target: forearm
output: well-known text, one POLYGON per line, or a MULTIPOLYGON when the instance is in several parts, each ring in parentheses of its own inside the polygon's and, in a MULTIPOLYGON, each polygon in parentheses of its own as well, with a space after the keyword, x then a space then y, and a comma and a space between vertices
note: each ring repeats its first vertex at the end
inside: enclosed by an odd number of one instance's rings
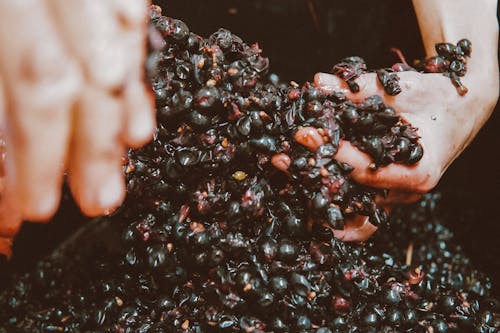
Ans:
POLYGON ((462 80, 469 90, 469 94, 464 98, 474 98, 487 107, 470 110, 475 114, 474 135, 488 118, 498 97, 499 90, 498 69, 498 21, 496 16, 497 8, 497 0, 413 0, 414 5, 427 56, 435 56, 434 43, 447 42, 456 43, 459 39, 466 38, 472 42, 472 56, 468 61, 467 66, 468 72, 462 80))

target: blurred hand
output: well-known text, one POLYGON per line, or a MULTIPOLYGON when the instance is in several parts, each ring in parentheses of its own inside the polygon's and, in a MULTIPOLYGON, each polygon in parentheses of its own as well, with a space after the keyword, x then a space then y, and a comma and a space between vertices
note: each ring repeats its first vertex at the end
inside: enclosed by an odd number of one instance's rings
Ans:
POLYGON ((0 198, 0 253, 6 242, 1 237, 12 237, 17 231, 22 220, 43 221, 51 218, 59 204, 63 179, 67 171, 70 187, 77 202, 85 214, 92 216, 108 213, 122 203, 125 191, 121 159, 127 147, 137 147, 150 140, 155 126, 152 101, 144 84, 143 69, 148 4, 148 0, 22 0, 24 1, 0 1, 0 120, 7 144, 5 186, 0 198))
MULTIPOLYGON (((315 84, 327 90, 340 90, 353 100, 360 101, 371 95, 383 95, 384 102, 394 108, 406 120, 417 128, 424 151, 423 157, 414 167, 401 164, 393 164, 371 171, 368 167, 371 162, 370 157, 346 141, 341 142, 336 158, 353 166, 352 177, 360 183, 374 187, 389 189, 389 194, 384 204, 407 203, 417 200, 420 196, 434 188, 447 168, 453 161, 468 145, 483 124, 485 114, 489 114, 494 107, 498 96, 498 84, 494 87, 484 87, 485 82, 464 81, 469 90, 468 94, 463 97, 459 95, 449 79, 440 74, 425 74, 414 72, 400 72, 399 74, 402 92, 395 96, 386 95, 375 74, 366 74, 357 79, 360 89, 360 93, 351 93, 345 83, 335 76, 321 73, 316 75, 315 84)), ((498 71, 494 80, 498 81, 498 71)))

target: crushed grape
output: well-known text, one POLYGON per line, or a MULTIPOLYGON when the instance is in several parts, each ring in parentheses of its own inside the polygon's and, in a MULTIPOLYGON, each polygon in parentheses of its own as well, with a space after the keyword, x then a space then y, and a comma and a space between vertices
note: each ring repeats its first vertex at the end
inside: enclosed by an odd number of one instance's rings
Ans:
MULTIPOLYGON (((154 140, 143 148, 129 151, 124 167, 128 194, 126 202, 112 217, 93 221, 51 256, 39 262, 31 272, 8 275, 11 285, 0 294, 0 332, 318 332, 497 332, 500 327, 500 304, 493 298, 490 280, 475 269, 459 247, 451 242, 451 233, 436 219, 436 195, 429 195, 412 207, 395 213, 390 222, 373 200, 378 191, 356 184, 349 175, 353 168, 334 159, 340 139, 349 140, 371 156, 376 166, 398 163, 415 164, 423 155, 416 130, 376 95, 356 104, 340 93, 327 93, 310 84, 282 83, 276 75, 268 75, 269 63, 257 44, 248 45, 224 28, 205 39, 195 35, 183 22, 162 16, 159 7, 151 8, 152 34, 164 38, 165 44, 151 37, 147 69, 156 98, 158 126, 154 140), (368 216, 380 230, 364 244, 345 244, 333 236, 332 229, 342 229, 355 214, 368 216)), ((359 68, 346 69, 342 75, 352 84, 359 68)))

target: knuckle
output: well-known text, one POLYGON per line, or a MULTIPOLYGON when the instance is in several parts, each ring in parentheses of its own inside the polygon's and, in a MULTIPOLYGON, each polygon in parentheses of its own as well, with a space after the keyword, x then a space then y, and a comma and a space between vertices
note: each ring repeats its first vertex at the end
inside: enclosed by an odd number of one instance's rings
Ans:
POLYGON ((86 73, 90 81, 97 86, 104 89, 112 91, 120 91, 123 87, 130 69, 128 65, 131 63, 130 58, 128 58, 124 52, 116 50, 115 58, 107 54, 100 54, 95 57, 96 62, 89 61, 86 65, 86 73))
POLYGON ((100 163, 104 163, 110 165, 120 163, 124 150, 121 144, 120 144, 115 141, 111 144, 112 140, 107 143, 100 143, 89 152, 88 157, 96 162, 100 163))
POLYGON ((30 112, 30 117, 32 116, 38 121, 45 123, 56 120, 68 112, 70 105, 76 98, 81 82, 81 76, 78 67, 70 61, 64 61, 60 64, 48 63, 46 65, 40 64, 36 64, 28 65, 30 69, 24 69, 24 73, 16 87, 11 88, 14 95, 16 107, 30 112), (24 95, 26 90, 30 90, 30 98, 26 99, 24 95))
POLYGON ((67 84, 68 80, 77 76, 78 70, 76 65, 73 60, 61 50, 46 50, 51 48, 41 46, 29 51, 28 53, 24 55, 24 61, 21 61, 18 70, 21 78, 27 82, 37 85, 43 85, 52 83, 67 84), (57 62, 53 60, 57 58, 57 62))
POLYGON ((146 16, 147 1, 143 0, 130 0, 124 5, 120 2, 117 7, 116 17, 121 27, 125 29, 129 29, 145 24, 145 20, 146 16))
POLYGON ((74 148, 78 149, 85 161, 92 161, 108 163, 113 163, 117 160, 121 158, 122 152, 122 148, 120 144, 115 140, 111 140, 108 138, 101 140, 95 137, 93 138, 97 140, 90 144, 87 140, 82 140, 79 146, 74 148))
POLYGON ((416 80, 407 80, 409 81, 405 81, 404 84, 403 91, 405 91, 405 89, 408 94, 417 95, 423 93, 424 89, 424 85, 420 82, 416 80))

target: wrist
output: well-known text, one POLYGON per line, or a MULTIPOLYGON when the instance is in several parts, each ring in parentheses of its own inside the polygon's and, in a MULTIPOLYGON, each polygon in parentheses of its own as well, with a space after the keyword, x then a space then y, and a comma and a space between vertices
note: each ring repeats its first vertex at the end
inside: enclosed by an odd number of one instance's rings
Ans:
POLYGON ((435 43, 448 42, 454 43, 463 38, 471 40, 473 47, 473 52, 476 58, 489 58, 496 55, 498 51, 498 37, 497 0, 479 0, 475 1, 463 0, 413 0, 414 7, 426 52, 426 56, 430 57, 436 55, 434 47, 435 43))
POLYGON ((477 128, 481 126, 488 118, 498 98, 499 90, 498 40, 497 0, 479 0, 475 1, 463 0, 413 0, 414 6, 422 36, 425 49, 428 57, 437 55, 434 47, 435 43, 448 42, 454 43, 463 38, 468 38, 472 44, 472 52, 471 57, 467 59, 467 73, 462 79, 463 84, 470 90, 462 100, 474 110, 470 110, 476 117, 477 128))
POLYGON ((463 98, 463 110, 471 115, 468 119, 470 126, 463 125, 471 128, 467 141, 467 145, 469 144, 486 122, 490 116, 497 102, 499 95, 499 86, 498 63, 491 65, 477 61, 477 68, 472 69, 461 80, 468 89, 468 93, 464 97, 457 96, 457 98, 463 98))
POLYGON ((499 93, 499 75, 498 52, 498 43, 493 43, 495 50, 491 50, 475 53, 473 52, 467 64, 467 72, 462 79, 463 83, 469 90, 470 96, 479 99, 482 105, 488 105, 487 111, 491 111, 496 103, 499 93))

